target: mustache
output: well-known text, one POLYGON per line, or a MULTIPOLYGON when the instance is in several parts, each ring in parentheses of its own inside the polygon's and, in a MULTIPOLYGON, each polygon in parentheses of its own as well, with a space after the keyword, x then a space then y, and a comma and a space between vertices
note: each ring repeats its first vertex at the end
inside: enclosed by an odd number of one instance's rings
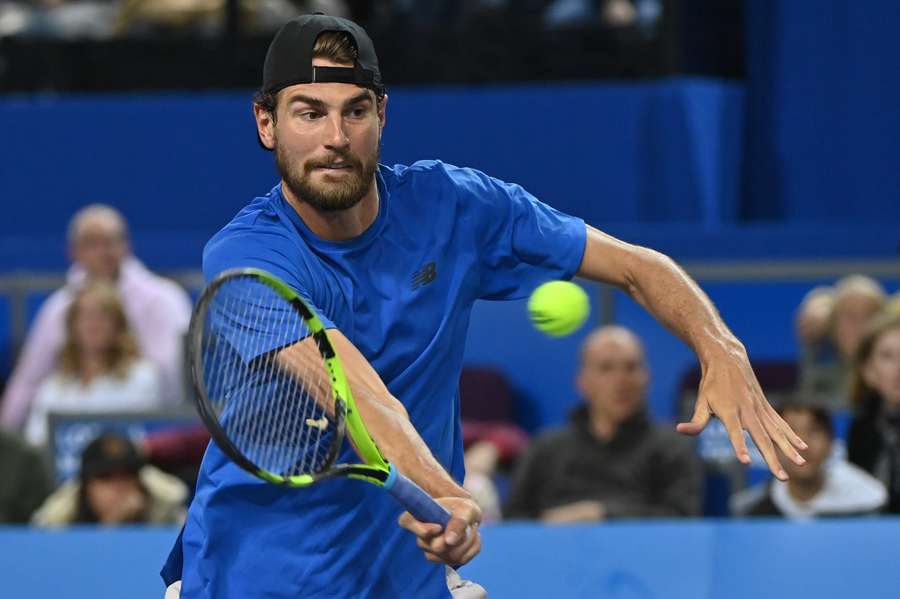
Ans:
POLYGON ((348 150, 333 153, 332 155, 326 158, 315 159, 307 162, 305 169, 308 171, 317 168, 322 168, 330 166, 337 162, 343 162, 347 163, 353 168, 358 169, 362 167, 362 161, 348 150))

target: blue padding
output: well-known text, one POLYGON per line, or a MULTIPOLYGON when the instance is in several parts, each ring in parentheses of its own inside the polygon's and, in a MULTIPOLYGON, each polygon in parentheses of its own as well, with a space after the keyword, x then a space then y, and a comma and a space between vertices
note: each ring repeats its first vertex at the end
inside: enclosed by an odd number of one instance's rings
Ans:
MULTIPOLYGON (((594 223, 679 221, 716 226, 734 219, 738 204, 744 89, 740 83, 678 79, 657 82, 530 85, 483 88, 392 88, 381 161, 389 164, 436 158, 477 169, 520 184, 549 204, 594 223), (565 146, 566 152, 547 152, 565 146)), ((136 253, 157 269, 198 267, 203 243, 254 196, 266 192, 277 180, 271 154, 258 149, 248 92, 138 96, 22 98, 0 100, 0 131, 18 143, 0 146, 0 164, 5 164, 3 191, 13 199, 0 226, 0 269, 60 270, 66 265, 65 226, 74 211, 88 201, 103 201, 120 207, 130 222, 136 253), (39 154, 56 168, 54 177, 46 178, 40 167, 23 157, 39 154), (127 121, 131 138, 139 141, 121 153, 121 126, 127 121), (29 210, 39 196, 43 218, 34 220, 29 210), (171 120, 174 113, 193 125, 188 129, 171 120), (146 177, 151 172, 164 172, 166 177, 146 177), (197 176, 216 171, 216 178, 197 176)))
MULTIPOLYGON (((832 599, 894 597, 900 587, 900 570, 897 566, 897 540, 900 536, 900 518, 819 521, 796 524, 779 521, 664 521, 552 527, 529 524, 508 524, 483 527, 483 551, 474 561, 461 569, 460 574, 485 586, 491 597, 525 599, 720 599, 799 598, 832 599)), ((98 598, 161 599, 163 588, 157 573, 178 532, 177 528, 127 529, 99 529, 79 528, 53 532, 0 527, 0 563, 6 564, 2 596, 35 599, 94 599, 98 598)))
POLYGON ((391 465, 391 474, 385 484, 385 488, 413 517, 422 522, 438 524, 445 526, 449 522, 450 516, 449 512, 445 509, 426 493, 415 483, 402 474, 391 465))

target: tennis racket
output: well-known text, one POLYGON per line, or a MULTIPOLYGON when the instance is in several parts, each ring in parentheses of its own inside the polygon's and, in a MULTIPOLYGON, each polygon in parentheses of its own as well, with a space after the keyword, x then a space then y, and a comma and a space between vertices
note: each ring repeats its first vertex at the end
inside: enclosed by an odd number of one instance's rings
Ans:
POLYGON ((241 468, 267 482, 288 487, 305 487, 335 476, 357 479, 382 487, 419 521, 446 526, 451 514, 393 466, 382 455, 367 430, 356 407, 340 360, 317 313, 283 281, 264 270, 244 268, 226 271, 214 279, 202 293, 192 315, 189 336, 189 354, 198 412, 218 447, 241 468), (346 436, 362 463, 335 463, 346 436))

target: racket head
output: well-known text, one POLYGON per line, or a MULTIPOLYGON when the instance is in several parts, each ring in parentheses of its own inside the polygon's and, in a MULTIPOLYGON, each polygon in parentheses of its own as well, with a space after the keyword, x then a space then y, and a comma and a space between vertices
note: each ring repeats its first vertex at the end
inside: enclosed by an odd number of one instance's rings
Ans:
POLYGON ((216 444, 230 459, 247 471, 269 482, 291 486, 307 486, 324 477, 340 473, 333 466, 345 436, 349 386, 321 320, 299 295, 277 277, 259 269, 243 268, 222 272, 203 291, 193 311, 189 333, 189 356, 198 412, 216 444), (280 350, 311 337, 316 351, 299 374, 296 369, 290 371, 277 359, 280 350))

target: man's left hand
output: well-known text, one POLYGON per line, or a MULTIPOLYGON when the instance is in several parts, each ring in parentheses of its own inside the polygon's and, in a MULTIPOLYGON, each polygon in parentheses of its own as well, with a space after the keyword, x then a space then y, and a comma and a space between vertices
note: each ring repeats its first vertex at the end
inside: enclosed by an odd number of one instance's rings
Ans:
POLYGON ((690 422, 676 425, 678 432, 691 435, 700 434, 713 414, 723 422, 739 461, 748 465, 751 459, 745 443, 743 431, 747 430, 774 475, 781 480, 789 478, 778 458, 775 448, 779 448, 784 455, 799 465, 806 463, 796 449, 806 449, 806 445, 766 400, 750 364, 743 346, 737 345, 724 349, 706 362, 693 416, 690 422))

